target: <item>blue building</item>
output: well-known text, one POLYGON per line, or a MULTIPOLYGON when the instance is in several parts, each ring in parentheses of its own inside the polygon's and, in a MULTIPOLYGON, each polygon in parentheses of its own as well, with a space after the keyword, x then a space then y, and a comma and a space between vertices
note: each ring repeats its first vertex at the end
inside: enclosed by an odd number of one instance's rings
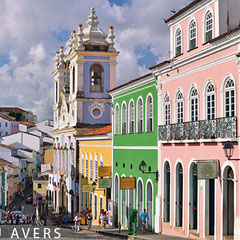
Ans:
POLYGON ((111 108, 110 106, 111 100, 107 91, 116 86, 116 58, 119 54, 114 47, 114 29, 111 25, 108 35, 98 27, 99 21, 94 8, 91 8, 89 17, 86 23, 87 27, 83 30, 83 25, 79 24, 77 32, 73 30, 68 41, 68 48, 64 51, 62 46, 56 55, 56 67, 52 74, 54 77, 54 103, 53 107, 54 117, 54 192, 53 201, 56 212, 63 211, 68 214, 71 219, 74 213, 79 211, 79 160, 78 145, 75 136, 106 125, 111 124, 111 108))

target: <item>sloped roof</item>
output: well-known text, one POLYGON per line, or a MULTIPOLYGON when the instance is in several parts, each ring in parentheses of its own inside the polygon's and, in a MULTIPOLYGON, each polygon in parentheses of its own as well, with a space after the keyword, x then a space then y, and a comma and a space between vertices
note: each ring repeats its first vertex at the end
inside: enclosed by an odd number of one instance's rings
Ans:
POLYGON ((34 127, 35 125, 35 124, 31 122, 19 121, 19 123, 30 127, 34 127))
POLYGON ((7 148, 13 150, 17 150, 17 148, 7 145, 3 144, 0 144, 0 148, 1 147, 7 148))
POLYGON ((97 130, 90 131, 90 132, 79 135, 77 136, 89 136, 98 135, 102 135, 107 134, 112 132, 112 125, 108 125, 106 126, 101 128, 95 129, 97 130))
POLYGON ((12 168, 18 168, 18 167, 8 161, 1 158, 0 159, 0 166, 8 166, 12 168))
POLYGON ((27 111, 17 107, 0 107, 0 112, 23 112, 21 113, 26 112, 27 112, 27 111))
POLYGON ((15 121, 15 119, 10 117, 10 116, 7 115, 3 113, 0 113, 0 118, 4 118, 3 119, 13 122, 11 121, 15 121))

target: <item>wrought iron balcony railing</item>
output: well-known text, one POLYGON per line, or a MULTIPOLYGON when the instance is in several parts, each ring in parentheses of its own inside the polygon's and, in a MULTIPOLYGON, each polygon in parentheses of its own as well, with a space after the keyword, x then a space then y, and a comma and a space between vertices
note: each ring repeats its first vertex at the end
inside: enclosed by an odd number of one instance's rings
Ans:
POLYGON ((232 138, 237 137, 237 117, 224 117, 222 118, 218 118, 211 120, 202 120, 190 122, 179 123, 159 126, 159 140, 163 141, 178 140, 185 140, 204 139, 227 138, 232 138))

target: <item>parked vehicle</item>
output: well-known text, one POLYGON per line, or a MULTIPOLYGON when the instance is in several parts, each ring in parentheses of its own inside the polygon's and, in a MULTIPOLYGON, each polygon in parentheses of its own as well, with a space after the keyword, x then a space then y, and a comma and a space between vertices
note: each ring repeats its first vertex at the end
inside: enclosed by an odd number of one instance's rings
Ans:
POLYGON ((31 196, 26 199, 26 204, 32 204, 33 202, 33 196, 32 198, 31 196))

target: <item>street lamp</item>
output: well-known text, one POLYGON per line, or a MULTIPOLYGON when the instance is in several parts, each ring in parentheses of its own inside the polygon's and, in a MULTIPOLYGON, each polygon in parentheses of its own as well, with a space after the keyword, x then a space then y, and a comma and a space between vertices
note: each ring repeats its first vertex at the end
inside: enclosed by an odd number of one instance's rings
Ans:
POLYGON ((150 172, 145 172, 146 170, 147 165, 146 164, 144 160, 143 159, 139 166, 139 170, 144 174, 155 174, 156 176, 155 181, 158 181, 158 171, 154 172, 148 171, 150 172))
POLYGON ((224 146, 223 148, 224 150, 225 156, 226 156, 228 160, 232 160, 239 161, 240 159, 231 159, 233 155, 234 147, 231 143, 230 141, 227 141, 224 146))

